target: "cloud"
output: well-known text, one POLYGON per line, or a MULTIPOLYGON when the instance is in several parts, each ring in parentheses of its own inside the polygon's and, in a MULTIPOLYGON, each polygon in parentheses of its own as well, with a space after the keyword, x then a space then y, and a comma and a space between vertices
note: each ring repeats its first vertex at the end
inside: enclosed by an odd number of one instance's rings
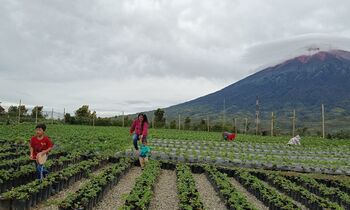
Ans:
POLYGON ((207 0, 176 0, 171 1, 159 0, 129 0, 113 1, 109 0, 87 1, 30 1, 4 0, 0 9, 0 87, 1 93, 0 100, 15 103, 20 97, 29 104, 43 104, 49 106, 65 107, 72 110, 85 103, 93 104, 102 112, 118 112, 122 110, 129 112, 145 111, 160 106, 169 106, 207 94, 239 80, 265 67, 305 52, 307 46, 318 45, 349 50, 350 24, 350 16, 347 10, 350 6, 350 2, 345 0, 327 1, 287 1, 270 0, 262 1, 224 0, 216 2, 207 0))
POLYGON ((292 58, 302 55, 308 55, 316 52, 308 49, 315 48, 319 48, 320 51, 328 51, 336 49, 340 49, 350 51, 350 37, 341 36, 333 34, 306 34, 286 39, 282 39, 264 43, 255 45, 248 48, 242 56, 241 62, 251 66, 251 73, 255 73, 255 72, 265 68, 279 63, 292 58))

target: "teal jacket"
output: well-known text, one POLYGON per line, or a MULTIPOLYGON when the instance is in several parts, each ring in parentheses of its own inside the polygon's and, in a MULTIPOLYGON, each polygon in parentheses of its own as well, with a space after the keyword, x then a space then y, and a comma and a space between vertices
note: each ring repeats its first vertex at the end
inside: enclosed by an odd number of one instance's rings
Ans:
POLYGON ((150 152, 151 150, 149 146, 142 145, 141 148, 140 157, 144 157, 142 158, 149 157, 150 156, 150 152))

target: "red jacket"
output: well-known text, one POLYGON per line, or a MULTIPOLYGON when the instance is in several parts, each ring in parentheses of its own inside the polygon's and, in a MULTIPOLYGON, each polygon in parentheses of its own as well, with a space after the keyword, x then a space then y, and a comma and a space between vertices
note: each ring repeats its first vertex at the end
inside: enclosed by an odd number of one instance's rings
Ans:
POLYGON ((137 118, 136 120, 134 120, 132 125, 130 129, 130 133, 133 133, 135 130, 135 134, 140 135, 147 136, 148 134, 148 123, 144 122, 142 128, 141 123, 137 118))
POLYGON ((229 135, 228 135, 227 139, 228 137, 228 141, 231 141, 235 139, 236 135, 237 134, 233 133, 229 135))

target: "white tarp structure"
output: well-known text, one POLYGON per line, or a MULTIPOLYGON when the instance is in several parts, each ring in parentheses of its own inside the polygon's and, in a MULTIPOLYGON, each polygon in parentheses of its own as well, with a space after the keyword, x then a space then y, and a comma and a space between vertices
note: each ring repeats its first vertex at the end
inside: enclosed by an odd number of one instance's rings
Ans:
POLYGON ((289 140, 288 145, 300 145, 301 143, 300 144, 301 137, 298 135, 294 137, 289 140))

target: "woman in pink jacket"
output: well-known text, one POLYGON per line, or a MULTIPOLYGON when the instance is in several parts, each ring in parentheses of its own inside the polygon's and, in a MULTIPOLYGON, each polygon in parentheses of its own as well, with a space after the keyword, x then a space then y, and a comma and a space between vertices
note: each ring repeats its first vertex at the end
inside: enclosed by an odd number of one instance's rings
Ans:
POLYGON ((136 150, 138 150, 138 140, 141 140, 142 143, 147 143, 148 127, 148 120, 146 115, 142 113, 139 113, 137 119, 134 120, 130 129, 130 134, 133 135, 133 143, 136 150))

